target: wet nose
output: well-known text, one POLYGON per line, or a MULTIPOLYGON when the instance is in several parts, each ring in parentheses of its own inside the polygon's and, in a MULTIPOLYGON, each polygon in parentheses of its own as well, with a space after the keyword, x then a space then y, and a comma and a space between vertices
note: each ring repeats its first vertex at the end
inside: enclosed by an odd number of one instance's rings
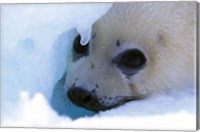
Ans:
POLYGON ((91 109, 91 108, 95 106, 92 106, 97 103, 97 99, 95 95, 90 92, 87 91, 80 87, 72 87, 72 89, 71 87, 67 93, 68 98, 75 104, 78 106, 79 106, 91 109))

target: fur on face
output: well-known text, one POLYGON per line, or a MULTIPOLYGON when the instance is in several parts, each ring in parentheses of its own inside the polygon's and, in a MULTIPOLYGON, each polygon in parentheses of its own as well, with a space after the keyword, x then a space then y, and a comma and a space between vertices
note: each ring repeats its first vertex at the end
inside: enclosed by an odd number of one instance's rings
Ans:
MULTIPOLYGON (((132 100, 139 99, 156 92, 166 92, 173 89, 187 87, 193 84, 194 77, 195 35, 195 2, 134 2, 130 3, 114 3, 111 9, 92 26, 92 33, 90 41, 86 47, 79 45, 77 46, 72 46, 72 51, 70 55, 73 61, 69 63, 69 68, 67 69, 66 90, 70 99, 77 105, 93 111, 97 111, 109 109, 120 105, 132 100)), ((80 36, 75 39, 73 45, 76 43, 80 44, 80 36)))

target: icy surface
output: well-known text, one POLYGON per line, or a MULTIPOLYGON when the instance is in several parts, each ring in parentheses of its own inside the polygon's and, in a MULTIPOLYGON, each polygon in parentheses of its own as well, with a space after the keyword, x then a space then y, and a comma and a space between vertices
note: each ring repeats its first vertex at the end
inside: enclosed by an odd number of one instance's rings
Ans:
MULTIPOLYGON (((195 101, 195 92, 193 87, 179 91, 175 91, 172 93, 156 95, 144 100, 130 102, 118 108, 96 114, 74 106, 71 102, 64 101, 66 97, 64 93, 60 96, 55 95, 57 100, 51 100, 51 96, 55 85, 59 85, 58 81, 62 76, 65 70, 67 64, 66 57, 66 53, 69 45, 76 34, 74 27, 82 35, 81 41, 84 45, 90 37, 91 25, 110 8, 111 4, 99 4, 56 4, 14 5, 3 5, 1 12, 1 44, 1 98, 2 102, 1 104, 2 126, 41 127, 96 128, 109 128, 132 129, 165 129, 169 130, 174 129, 188 130, 195 129, 196 120, 195 101), (49 105, 53 102, 54 109, 49 105), (62 112, 66 109, 66 113, 62 112), (72 120, 74 118, 77 120, 72 120)), ((54 92, 62 93, 62 89, 54 89, 54 92)))

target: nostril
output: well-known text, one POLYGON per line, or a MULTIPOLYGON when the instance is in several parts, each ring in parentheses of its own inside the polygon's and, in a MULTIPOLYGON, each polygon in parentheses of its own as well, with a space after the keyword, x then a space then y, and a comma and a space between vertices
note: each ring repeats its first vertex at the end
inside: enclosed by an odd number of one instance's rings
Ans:
POLYGON ((91 93, 87 91, 82 88, 76 87, 71 88, 68 92, 67 95, 70 100, 77 105, 81 106, 85 106, 89 104, 94 100, 93 97, 92 93, 91 93))
POLYGON ((69 98, 73 103, 76 97, 76 95, 74 91, 75 90, 70 89, 67 93, 68 98, 69 98))
POLYGON ((82 104, 87 104, 92 101, 92 99, 91 95, 88 95, 84 97, 82 101, 84 103, 82 104))

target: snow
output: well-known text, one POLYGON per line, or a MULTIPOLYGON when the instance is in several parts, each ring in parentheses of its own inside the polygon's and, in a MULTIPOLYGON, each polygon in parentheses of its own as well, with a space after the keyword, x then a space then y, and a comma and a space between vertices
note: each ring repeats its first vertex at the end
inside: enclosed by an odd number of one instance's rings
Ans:
POLYGON ((136 102, 131 102, 124 105, 118 108, 97 114, 92 117, 84 117, 73 120, 66 116, 59 116, 48 104, 48 102, 43 95, 39 93, 35 94, 33 98, 30 97, 27 92, 22 92, 20 95, 20 99, 17 104, 16 110, 15 117, 11 116, 7 117, 3 126, 34 127, 64 128, 90 128, 113 129, 139 129, 146 130, 144 129, 159 130, 194 130, 196 122, 195 109, 195 102, 194 93, 190 90, 186 90, 178 94, 179 97, 170 95, 164 96, 159 95, 148 100, 143 100, 136 102), (188 92, 187 96, 184 95, 188 92))
POLYGON ((166 94, 155 95, 144 100, 130 102, 117 108, 96 114, 92 112, 77 107, 70 102, 62 91, 63 82, 58 80, 62 77, 67 65, 66 56, 70 44, 77 33, 76 30, 82 35, 81 42, 83 45, 89 40, 91 31, 91 25, 111 7, 111 3, 104 3, 92 4, 19 4, 7 5, 5 4, 1 6, 1 54, 1 113, 2 117, 1 126, 30 127, 34 127, 84 128, 129 129, 154 129, 159 130, 163 129, 172 130, 192 130, 196 129, 196 94, 194 86, 180 91, 176 91, 166 94), (52 93, 56 100, 51 99, 52 93), (59 94, 53 94, 57 92, 59 94))

